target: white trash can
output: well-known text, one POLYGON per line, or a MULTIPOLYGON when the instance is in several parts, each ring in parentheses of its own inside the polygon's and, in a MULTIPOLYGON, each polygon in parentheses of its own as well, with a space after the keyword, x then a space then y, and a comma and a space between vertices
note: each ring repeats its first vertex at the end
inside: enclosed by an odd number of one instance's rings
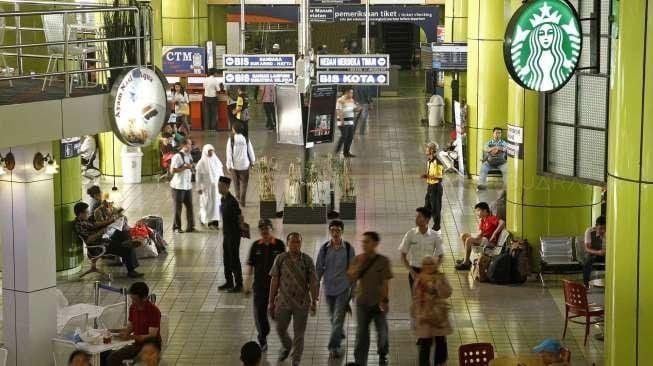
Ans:
POLYGON ((134 147, 125 146, 122 150, 122 167, 123 183, 128 184, 136 184, 141 183, 141 174, 142 158, 143 154, 140 148, 134 147))
POLYGON ((444 123, 444 101, 442 97, 438 95, 433 95, 427 104, 428 108, 429 116, 429 126, 434 127, 438 126, 444 123))

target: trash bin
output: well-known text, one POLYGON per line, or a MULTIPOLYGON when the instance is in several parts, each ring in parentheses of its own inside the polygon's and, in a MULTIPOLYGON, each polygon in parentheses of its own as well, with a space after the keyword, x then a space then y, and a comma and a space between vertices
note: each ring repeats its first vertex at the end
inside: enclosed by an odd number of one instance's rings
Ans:
POLYGON ((443 98, 439 95, 433 95, 427 104, 428 108, 429 122, 429 126, 433 127, 441 125, 444 121, 444 102, 443 98))
POLYGON ((142 160, 143 154, 140 148, 134 147, 125 146, 122 150, 122 167, 123 183, 128 184, 137 184, 141 182, 141 172, 142 160))

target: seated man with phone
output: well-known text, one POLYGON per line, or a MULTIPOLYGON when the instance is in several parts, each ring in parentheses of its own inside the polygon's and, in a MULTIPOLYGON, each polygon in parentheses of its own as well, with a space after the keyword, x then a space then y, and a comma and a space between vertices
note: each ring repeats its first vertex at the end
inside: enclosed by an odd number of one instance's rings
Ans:
MULTIPOLYGON (((74 230, 85 242, 88 246, 103 245, 106 247, 106 254, 110 254, 118 256, 122 258, 124 264, 128 271, 128 277, 133 278, 143 277, 143 274, 135 271, 139 264, 134 251, 133 242, 127 231, 121 229, 125 226, 125 218, 91 222, 90 220, 89 205, 84 202, 80 202, 74 205, 74 212, 76 217, 74 221, 74 230)), ((91 255, 95 254, 91 251, 91 255)))

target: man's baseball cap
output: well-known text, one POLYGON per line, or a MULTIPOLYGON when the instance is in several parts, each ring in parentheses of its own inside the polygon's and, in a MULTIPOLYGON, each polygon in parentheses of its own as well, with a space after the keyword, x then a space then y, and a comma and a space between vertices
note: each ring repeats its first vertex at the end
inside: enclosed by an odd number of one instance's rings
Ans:
POLYGON ((258 228, 263 228, 268 227, 272 228, 273 227, 272 223, 270 219, 264 218, 265 219, 260 219, 258 224, 258 228))

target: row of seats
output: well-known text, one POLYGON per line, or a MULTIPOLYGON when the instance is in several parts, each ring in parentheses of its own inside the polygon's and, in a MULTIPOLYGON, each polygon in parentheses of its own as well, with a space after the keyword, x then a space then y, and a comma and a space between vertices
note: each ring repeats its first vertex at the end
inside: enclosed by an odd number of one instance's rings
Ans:
MULTIPOLYGON (((564 272, 572 272, 582 270, 582 266, 585 261, 587 256, 584 245, 584 235, 573 237, 540 237, 542 263, 544 271, 559 273, 564 272)), ((592 266, 600 270, 604 269, 604 263, 596 263, 592 266)))

